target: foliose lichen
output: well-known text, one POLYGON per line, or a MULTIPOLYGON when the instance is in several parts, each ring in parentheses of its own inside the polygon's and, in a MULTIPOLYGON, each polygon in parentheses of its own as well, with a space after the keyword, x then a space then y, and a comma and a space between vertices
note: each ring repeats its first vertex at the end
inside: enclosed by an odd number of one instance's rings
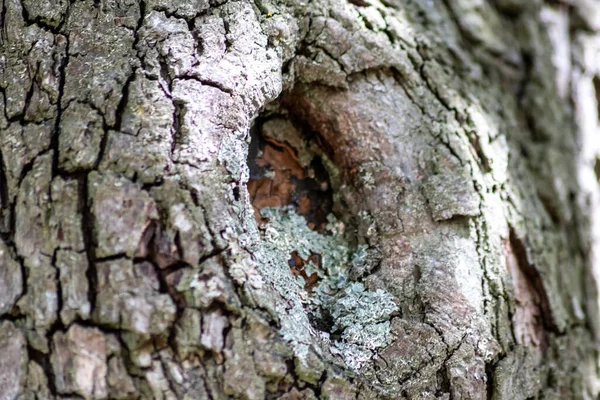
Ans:
POLYGON ((392 295, 382 290, 370 291, 361 282, 352 282, 349 277, 350 269, 364 264, 368 253, 366 245, 351 246, 344 237, 344 224, 330 214, 324 234, 309 229, 306 220, 295 212, 293 207, 263 208, 260 214, 269 221, 262 226, 264 251, 260 253, 265 257, 260 264, 264 276, 289 303, 286 312, 280 314, 281 335, 293 344, 297 353, 307 355, 307 347, 317 335, 331 353, 342 358, 348 367, 357 370, 370 360, 378 349, 391 343, 389 318, 398 310, 392 295), (305 282, 301 276, 293 277, 288 262, 293 252, 306 261, 312 255, 319 254, 320 266, 309 261, 303 267, 307 275, 317 274, 319 281, 311 291, 305 291, 305 282), (319 332, 308 322, 307 313, 322 319, 326 315, 331 317, 332 325, 328 332, 319 332), (336 339, 330 339, 330 333, 336 333, 336 339))

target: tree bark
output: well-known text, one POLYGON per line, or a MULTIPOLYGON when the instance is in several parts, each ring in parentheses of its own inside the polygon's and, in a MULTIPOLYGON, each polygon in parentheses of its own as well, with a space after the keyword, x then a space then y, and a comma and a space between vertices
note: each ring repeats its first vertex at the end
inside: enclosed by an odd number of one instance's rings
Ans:
POLYGON ((0 74, 0 399, 468 399, 594 399, 598 394, 600 231, 599 163, 600 7, 592 0, 547 1, 407 0, 3 0, 0 74))

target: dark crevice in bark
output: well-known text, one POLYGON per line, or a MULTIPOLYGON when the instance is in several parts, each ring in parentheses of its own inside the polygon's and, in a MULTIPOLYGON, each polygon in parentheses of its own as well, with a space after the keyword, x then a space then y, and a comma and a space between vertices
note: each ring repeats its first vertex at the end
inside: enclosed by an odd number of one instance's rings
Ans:
POLYGON ((6 15, 7 11, 6 2, 9 0, 2 0, 2 7, 0 11, 0 45, 4 45, 5 39, 6 41, 7 36, 6 15))
POLYGON ((348 0, 348 2, 356 6, 361 7, 367 7, 371 5, 367 2, 363 0, 348 0))
POLYGON ((485 366, 486 377, 487 393, 487 400, 491 400, 493 399, 494 391, 494 385, 495 367, 496 363, 486 363, 485 366))
POLYGON ((151 189, 159 187, 164 183, 164 179, 162 176, 157 178, 156 177, 156 181, 148 183, 144 183, 141 187, 141 190, 148 192, 152 191, 151 190, 151 189))
POLYGON ((119 254, 108 255, 110 256, 99 257, 94 259, 96 263, 105 262, 109 262, 123 259, 128 258, 127 254, 123 253, 117 253, 119 254))
POLYGON ((508 5, 502 3, 497 0, 493 0, 489 2, 499 14, 503 15, 512 20, 516 20, 519 15, 523 13, 523 7, 519 4, 514 5, 509 3, 508 5))
MULTIPOLYGON (((134 256, 134 261, 138 261, 146 259, 151 253, 155 245, 155 240, 157 229, 157 223, 153 220, 146 228, 143 233, 134 256)), ((162 217, 161 210, 159 213, 162 217)))
POLYGON ((560 216, 560 212, 556 203, 555 199, 549 197, 549 196, 542 193, 538 193, 538 196, 543 207, 554 225, 558 225, 561 219, 560 216))
POLYGON ((241 195, 240 191, 240 187, 239 185, 235 185, 232 189, 232 194, 234 198, 235 201, 240 201, 241 195))
MULTIPOLYGON (((314 384, 307 383, 306 385, 311 389, 312 389, 316 397, 316 398, 320 399, 321 397, 322 392, 322 388, 324 384, 325 383, 329 373, 329 371, 325 371, 322 375, 317 384, 312 385, 314 384)), ((295 381, 298 382, 298 379, 295 381)))
POLYGON ((50 360, 50 354, 45 354, 40 351, 35 349, 28 344, 27 351, 29 360, 33 360, 35 362, 41 367, 45 374, 47 378, 48 382, 48 388, 50 392, 53 396, 58 396, 59 394, 56 387, 55 382, 54 370, 53 369, 50 360))
MULTIPOLYGON (((136 78, 136 73, 138 68, 135 67, 122 86, 121 95, 115 111, 115 121, 113 126, 107 125, 103 113, 98 110, 103 120, 103 128, 104 132, 101 141, 97 159, 93 168, 97 170, 105 154, 109 133, 109 129, 113 129, 117 131, 121 130, 123 115, 129 99, 130 89, 130 85, 136 78)), ((139 33, 144 21, 146 9, 145 1, 141 0, 139 2, 140 14, 134 34, 134 39, 132 45, 132 50, 135 51, 140 39, 139 33)))
MULTIPOLYGON (((365 16, 361 14, 359 14, 361 20, 365 26, 368 30, 374 31, 374 27, 367 18, 363 17, 365 16)), ((354 1, 352 0, 348 0, 349 2, 354 1)), ((356 1, 363 1, 361 0, 353 0, 356 1)))
MULTIPOLYGON (((594 171, 597 181, 599 181, 600 183, 600 158, 596 158, 595 160, 594 167, 594 171)), ((0 172, 1 174, 1 170, 0 172)))
POLYGON ((121 339, 120 335, 126 331, 107 324, 91 320, 84 320, 77 318, 67 327, 64 328, 69 328, 74 325, 78 325, 82 327, 95 329, 99 329, 104 333, 112 334, 116 336, 123 348, 121 348, 127 350, 125 343, 121 339))
POLYGON ((200 78, 199 76, 193 75, 182 75, 175 78, 182 80, 191 80, 196 81, 200 83, 205 86, 209 86, 217 89, 229 95, 233 95, 233 90, 222 85, 221 83, 204 78, 200 78))
MULTIPOLYGON (((143 71, 147 70, 147 66, 144 57, 140 55, 140 51, 137 47, 139 43, 139 32, 143 25, 146 15, 146 4, 144 0, 139 0, 139 5, 140 15, 137 21, 136 26, 133 33, 134 37, 134 40, 132 48, 136 52, 136 56, 140 62, 141 68, 143 71)), ((149 77, 145 74, 149 79, 153 79, 149 77)))
POLYGON ((57 259, 57 255, 59 248, 55 248, 52 255, 51 260, 51 265, 54 269, 56 273, 56 277, 55 277, 57 292, 56 290, 57 300, 57 310, 56 321, 52 325, 48 333, 49 341, 51 334, 64 327, 61 320, 60 313, 63 307, 63 293, 61 281, 61 273, 59 269, 56 264, 57 259))
POLYGON ((167 276, 182 269, 190 268, 192 266, 182 261, 168 267, 162 269, 155 263, 149 260, 144 260, 151 263, 154 267, 157 273, 159 280, 159 291, 165 294, 169 294, 173 300, 177 305, 178 313, 182 311, 186 304, 182 304, 181 299, 177 296, 173 295, 175 294, 174 290, 167 282, 167 276))
MULTIPOLYGON (((534 73, 535 65, 536 61, 533 54, 527 50, 521 51, 521 56, 523 61, 524 71, 522 78, 518 85, 517 98, 521 117, 525 127, 529 133, 531 141, 535 143, 545 143, 549 141, 549 138, 539 130, 537 121, 538 115, 531 113, 528 96, 528 86, 535 82, 534 73)), ((527 138, 520 135, 517 137, 523 147, 523 149, 527 151, 525 144, 524 144, 527 138)), ((524 158, 528 159, 528 156, 524 154, 524 158)))
MULTIPOLYGON (((170 154, 172 159, 176 149, 177 144, 181 134, 181 128, 183 124, 183 109, 184 103, 176 100, 172 102, 174 107, 173 116, 173 120, 172 133, 170 154)), ((197 201, 195 201, 195 205, 198 206, 197 201)))
MULTIPOLYGON (((389 27, 390 26, 386 26, 386 29, 384 29, 380 32, 382 32, 386 35, 392 46, 396 44, 396 39, 392 32, 388 29, 389 27)), ((404 49, 404 45, 403 47, 401 42, 400 47, 400 48, 404 49)))
POLYGON ((135 49, 136 46, 139 40, 139 35, 138 33, 142 26, 146 15, 146 4, 145 0, 139 0, 139 4, 140 16, 137 22, 137 25, 135 35, 134 44, 133 48, 135 49))
POLYGON ((3 155, 0 148, 0 237, 4 239, 7 237, 10 231, 10 205, 9 198, 7 177, 5 167, 3 155))
POLYGON ((14 308, 16 309, 11 310, 12 314, 6 313, 1 315, 0 318, 0 322, 5 321, 9 321, 17 325, 17 326, 22 325, 25 323, 25 319, 26 317, 18 312, 18 309, 14 308))
MULTIPOLYGON (((192 34, 192 38, 193 36, 196 40, 195 30, 195 21, 198 16, 202 14, 202 13, 197 12, 193 17, 187 18, 183 18, 186 22, 187 23, 189 32, 192 34)), ((194 42, 198 43, 197 41, 194 42)))
POLYGON ((439 398, 443 398, 444 393, 450 393, 451 386, 447 368, 445 365, 437 372, 438 384, 438 389, 435 395, 439 398))
POLYGON ((597 105, 597 113, 599 121, 600 119, 600 75, 595 75, 592 81, 594 88, 596 101, 597 105))
MULTIPOLYGON (((29 289, 27 278, 27 270, 25 266, 23 258, 17 253, 15 244, 11 242, 8 244, 20 266, 22 285, 22 292, 18 299, 15 302, 16 305, 18 305, 20 300, 25 297, 28 293, 29 289)), ((20 316, 21 312, 18 307, 14 308, 17 309, 20 316)))
POLYGON ((200 265, 204 262, 209 259, 220 255, 225 251, 228 249, 226 248, 218 248, 213 244, 214 248, 210 253, 203 256, 199 258, 198 264, 200 265))
POLYGON ((66 78, 66 70, 69 60, 69 48, 70 44, 69 37, 65 36, 66 43, 65 48, 65 53, 59 64, 59 78, 57 102, 57 112, 54 129, 52 135, 50 145, 51 149, 53 149, 52 170, 52 176, 54 177, 58 175, 59 171, 59 147, 60 125, 63 110, 62 105, 62 100, 64 93, 66 78))
POLYGON ((170 369, 169 366, 162 357, 160 357, 160 361, 163 369, 166 373, 165 374, 165 378, 170 391, 175 395, 176 395, 180 394, 178 390, 176 390, 177 386, 173 381, 173 379, 170 373, 169 374, 170 369))
POLYGON ((233 47, 233 43, 231 42, 230 35, 231 33, 228 19, 227 18, 223 18, 223 26, 225 30, 225 53, 229 53, 233 47))
MULTIPOLYGON (((117 131, 120 131, 122 124, 122 120, 125 108, 129 99, 130 89, 131 83, 135 80, 136 76, 136 69, 128 77, 123 85, 119 103, 118 104, 115 113, 115 122, 112 128, 117 131)), ((101 145, 101 155, 104 149, 101 145)), ((100 161, 101 156, 97 157, 100 161)))
POLYGON ((172 18, 185 21, 190 31, 194 28, 194 19, 200 16, 206 13, 204 12, 198 12, 193 16, 190 17, 178 15, 178 8, 171 12, 168 7, 158 5, 154 5, 151 9, 151 11, 159 12, 164 13, 167 18, 172 18))
POLYGON ((159 72, 160 78, 161 78, 167 83, 168 87, 169 98, 171 98, 172 88, 173 80, 170 75, 168 69, 168 64, 166 60, 165 60, 163 56, 159 57, 159 72))
MULTIPOLYGON (((21 187, 22 184, 27 175, 32 171, 35 162, 38 156, 42 155, 46 152, 42 152, 34 157, 28 162, 24 165, 21 171, 18 181, 17 187, 21 187)), ((16 200, 13 203, 13 208, 14 208, 16 204, 16 200)), ((15 231, 13 226, 11 230, 13 232, 15 231)), ((14 198, 17 199, 18 195, 14 198)))
POLYGON ((320 311, 319 315, 315 315, 314 313, 310 312, 308 314, 308 318, 312 326, 318 330, 324 332, 328 332, 330 335, 330 340, 334 341, 340 339, 341 333, 333 331, 333 326, 335 325, 335 321, 329 309, 324 307, 320 311))
POLYGON ((0 94, 2 94, 3 106, 3 115, 6 121, 9 121, 6 104, 7 104, 7 100, 6 89, 4 88, 0 85, 0 94))
POLYGON ((83 239, 88 265, 86 272, 86 276, 89 284, 88 289, 88 302, 92 313, 95 308, 97 281, 97 272, 95 262, 94 224, 94 217, 91 211, 91 207, 88 190, 89 181, 87 175, 83 178, 78 180, 79 199, 78 210, 82 216, 81 220, 82 226, 83 239))

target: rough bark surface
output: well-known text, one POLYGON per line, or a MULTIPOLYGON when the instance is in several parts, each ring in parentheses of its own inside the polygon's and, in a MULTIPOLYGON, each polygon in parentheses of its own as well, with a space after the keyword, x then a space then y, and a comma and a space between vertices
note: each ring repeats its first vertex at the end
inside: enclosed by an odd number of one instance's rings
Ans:
POLYGON ((600 7, 595 1, 467 0, 3 0, 1 9, 0 126, 0 399, 434 399, 591 399, 600 391, 597 344, 600 326, 597 287, 600 276, 600 193, 598 185, 600 69, 600 7))

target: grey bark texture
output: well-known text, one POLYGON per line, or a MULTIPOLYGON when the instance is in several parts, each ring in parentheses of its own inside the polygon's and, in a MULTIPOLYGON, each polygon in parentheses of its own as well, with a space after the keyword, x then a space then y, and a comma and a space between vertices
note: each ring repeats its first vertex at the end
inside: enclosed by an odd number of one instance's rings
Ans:
POLYGON ((600 219, 598 94, 600 90, 600 4, 594 0, 311 0, 3 0, 0 15, 0 207, 0 400, 41 399, 594 399, 600 390, 597 343, 599 338, 600 219))

